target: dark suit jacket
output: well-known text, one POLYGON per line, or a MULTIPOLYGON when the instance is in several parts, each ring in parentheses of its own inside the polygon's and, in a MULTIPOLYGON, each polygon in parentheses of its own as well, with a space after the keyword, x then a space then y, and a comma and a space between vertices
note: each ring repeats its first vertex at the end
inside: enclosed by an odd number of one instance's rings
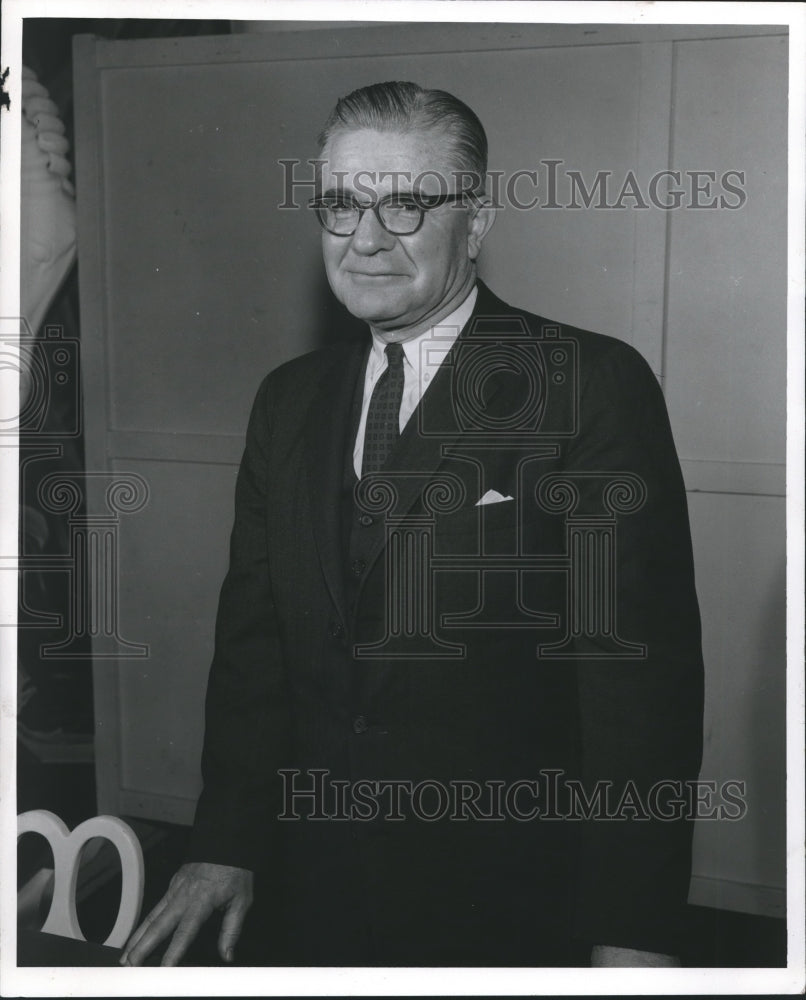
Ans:
POLYGON ((646 803, 653 784, 697 778, 701 754, 702 678, 700 631, 684 486, 659 385, 639 353, 620 341, 557 324, 506 305, 481 284, 474 314, 406 427, 381 486, 353 501, 349 470, 367 342, 340 344, 285 364, 265 378, 254 405, 237 486, 230 568, 222 590, 207 701, 202 790, 190 858, 265 871, 266 898, 275 922, 265 959, 283 964, 574 964, 573 941, 675 952, 690 871, 691 823, 622 810, 621 819, 566 817, 562 788, 576 779, 590 801, 606 781, 611 809, 626 791, 646 803), (311 769, 327 771, 326 779, 461 782, 511 789, 516 781, 540 780, 538 819, 518 819, 534 802, 527 788, 502 820, 467 813, 424 821, 434 798, 399 819, 281 821, 289 779, 279 769, 299 769, 295 788, 312 786, 311 769), (478 498, 491 489, 513 500, 478 507, 478 498), (547 801, 548 783, 556 772, 560 800, 547 801), (398 571, 408 557, 410 576, 398 571))

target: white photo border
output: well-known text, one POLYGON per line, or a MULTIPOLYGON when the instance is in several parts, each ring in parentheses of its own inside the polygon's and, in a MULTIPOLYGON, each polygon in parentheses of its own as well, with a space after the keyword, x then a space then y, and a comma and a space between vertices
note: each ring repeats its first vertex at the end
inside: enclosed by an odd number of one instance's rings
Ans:
MULTIPOLYGON (((338 3, 303 0, 220 0, 5 0, 2 6, 1 69, 11 68, 5 87, 11 99, 11 113, 1 110, 0 204, 0 316, 19 316, 20 164, 20 78, 23 18, 124 17, 199 19, 227 15, 228 19, 283 21, 463 21, 664 24, 786 24, 789 28, 789 119, 787 465, 787 889, 788 965, 780 969, 389 969, 87 968, 79 970, 16 967, 16 864, 16 679, 16 629, 0 626, 0 678, 3 723, 0 732, 0 804, 3 835, 0 854, 0 988, 4 996, 137 996, 378 995, 661 994, 800 993, 806 986, 804 930, 804 407, 804 270, 805 187, 804 164, 806 9, 801 3, 589 2, 466 2, 462 0, 342 0, 338 3)), ((0 446, 0 553, 17 552, 17 450, 0 446)), ((16 573, 1 573, 0 578, 0 625, 12 625, 16 617, 16 573)), ((3 372, 0 406, 3 413, 19 391, 13 377, 3 372)))

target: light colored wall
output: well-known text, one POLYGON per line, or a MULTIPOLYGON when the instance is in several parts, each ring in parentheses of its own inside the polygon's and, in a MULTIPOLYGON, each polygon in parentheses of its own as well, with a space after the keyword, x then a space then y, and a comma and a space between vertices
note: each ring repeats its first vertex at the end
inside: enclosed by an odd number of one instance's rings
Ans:
POLYGON ((746 172, 747 202, 740 211, 700 210, 674 214, 670 221, 667 268, 664 387, 679 450, 686 463, 707 669, 704 776, 747 781, 748 817, 741 823, 701 823, 697 831, 694 898, 781 914, 782 896, 766 890, 781 886, 785 863, 785 641, 785 505, 784 496, 786 336, 786 102, 786 39, 768 38, 680 42, 675 57, 672 164, 717 170, 739 169, 746 172))

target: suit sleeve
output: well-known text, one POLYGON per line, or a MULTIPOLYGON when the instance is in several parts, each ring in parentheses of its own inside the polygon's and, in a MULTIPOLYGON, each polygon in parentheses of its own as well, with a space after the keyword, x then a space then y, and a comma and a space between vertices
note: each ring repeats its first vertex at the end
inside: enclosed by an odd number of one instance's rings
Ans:
POLYGON ((276 767, 287 738, 286 706, 282 659, 270 583, 266 540, 268 455, 271 428, 268 379, 259 390, 248 425, 245 450, 237 478, 234 525, 231 536, 229 569, 221 590, 216 624, 214 656, 210 671, 205 706, 205 733, 202 760, 203 789, 197 806, 188 859, 261 870, 271 855, 270 830, 279 811, 276 767))
MULTIPOLYGON (((677 789, 698 778, 702 747, 703 675, 700 625, 685 491, 662 393, 649 366, 634 349, 617 342, 593 365, 580 393, 580 432, 568 451, 568 472, 629 473, 642 481, 647 496, 639 510, 617 516, 615 547, 617 631, 621 639, 645 645, 645 656, 634 660, 592 658, 592 649, 579 641, 576 664, 582 780, 589 793, 601 782, 608 783, 615 803, 626 793, 622 819, 592 819, 582 824, 575 911, 576 935, 585 942, 673 954, 679 950, 690 877, 692 822, 673 801, 677 789), (638 808, 630 809, 632 792, 637 793, 638 808)), ((581 504, 600 505, 601 478, 582 476, 581 504)))

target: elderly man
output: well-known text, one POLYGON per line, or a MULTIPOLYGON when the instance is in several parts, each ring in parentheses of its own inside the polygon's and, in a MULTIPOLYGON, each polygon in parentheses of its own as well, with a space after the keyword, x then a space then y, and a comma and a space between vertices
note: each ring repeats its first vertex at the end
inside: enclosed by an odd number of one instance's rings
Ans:
POLYGON ((404 82, 364 87, 339 101, 322 132, 321 188, 316 199, 327 276, 334 295, 370 328, 364 341, 339 344, 287 363, 264 379, 254 404, 238 481, 230 567, 221 596, 208 692, 203 777, 189 860, 130 941, 123 962, 139 965, 159 942, 171 938, 162 963, 176 964, 208 915, 223 910, 218 949, 230 961, 254 894, 266 921, 246 921, 267 965, 675 965, 690 870, 691 829, 683 788, 698 772, 701 751, 702 673, 699 624, 684 490, 660 389, 642 357, 620 341, 554 323, 501 302, 477 278, 477 260, 495 214, 484 195, 487 138, 475 114, 454 96, 404 82))

